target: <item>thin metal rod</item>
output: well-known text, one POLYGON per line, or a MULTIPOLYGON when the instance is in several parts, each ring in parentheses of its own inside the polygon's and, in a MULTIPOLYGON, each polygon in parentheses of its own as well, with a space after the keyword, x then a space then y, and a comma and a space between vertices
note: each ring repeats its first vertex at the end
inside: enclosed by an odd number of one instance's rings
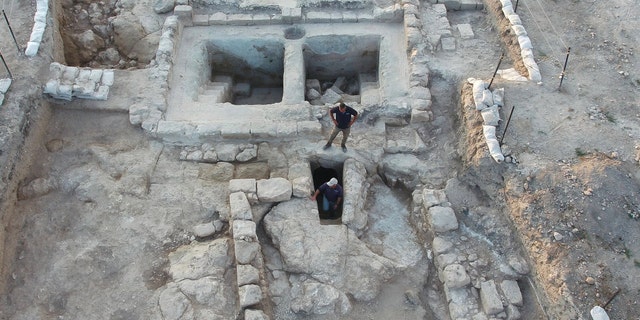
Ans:
POLYGON ((11 27, 8 19, 4 9, 3 8, 2 13, 7 24, 9 28, 9 30, 11 34, 18 51, 19 55, 21 52, 21 50, 16 39, 13 31, 11 27))
POLYGON ((514 9, 514 13, 518 11, 517 10, 519 0, 516 0, 515 6, 514 9))
POLYGON ((515 106, 512 106, 512 108, 510 112, 509 117, 508 117, 506 125, 500 140, 499 145, 502 146, 505 135, 509 124, 514 110, 515 108, 515 106))
POLYGON ((618 288, 617 289, 610 299, 602 306, 603 309, 607 307, 618 294, 621 290, 622 289, 618 288))
POLYGON ((558 89, 559 90, 561 89, 562 83, 565 75, 565 71, 567 66, 570 53, 571 48, 569 47, 568 47, 566 55, 566 57, 564 65, 562 72, 560 76, 560 83, 558 89))
POLYGON ((504 56, 504 50, 501 54, 499 61, 491 79, 491 80, 487 88, 488 89, 490 90, 490 88, 493 82, 499 68, 502 60, 503 60, 504 56))
POLYGON ((9 75, 10 79, 13 79, 12 73, 10 71, 3 56, 1 52, 0 53, 0 58, 9 75))

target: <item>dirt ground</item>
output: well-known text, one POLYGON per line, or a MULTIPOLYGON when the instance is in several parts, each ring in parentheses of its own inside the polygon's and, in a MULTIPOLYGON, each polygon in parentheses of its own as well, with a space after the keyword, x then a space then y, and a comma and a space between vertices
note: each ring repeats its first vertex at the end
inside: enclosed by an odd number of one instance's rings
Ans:
MULTIPOLYGON (((419 131, 428 148, 423 160, 441 164, 432 174, 435 187, 443 187, 444 182, 457 174, 462 181, 478 189, 481 196, 494 207, 499 208, 517 236, 512 240, 528 254, 534 291, 525 294, 530 300, 537 293, 544 303, 541 319, 587 319, 593 305, 605 305, 611 319, 639 319, 640 281, 640 121, 640 35, 640 6, 636 0, 520 0, 517 11, 534 45, 534 53, 543 78, 542 83, 520 83, 497 78, 492 86, 505 88, 507 107, 501 111, 503 120, 515 108, 503 141, 518 163, 495 164, 493 168, 473 168, 473 164, 462 163, 458 135, 461 116, 459 95, 468 77, 490 79, 501 51, 507 49, 496 20, 485 11, 447 13, 451 24, 470 23, 477 37, 458 41, 456 52, 435 52, 430 62, 434 121, 419 131), (571 50, 561 89, 559 79, 569 46, 571 50)), ((75 319, 153 319, 157 305, 157 289, 166 283, 166 253, 191 240, 190 227, 219 214, 215 204, 226 201, 225 185, 212 181, 203 165, 177 161, 179 151, 147 138, 140 129, 129 125, 125 114, 68 110, 54 106, 41 142, 25 147, 29 167, 15 174, 21 187, 39 177, 45 186, 51 177, 58 179, 48 192, 37 197, 16 191, 2 218, 6 234, 4 265, 1 283, 6 283, 0 304, 0 319, 57 319, 71 313, 75 319), (67 193, 80 187, 81 192, 67 193)), ((16 101, 34 101, 47 79, 46 71, 51 58, 52 42, 43 42, 40 56, 31 60, 16 54, 11 37, 3 27, 1 49, 16 78, 0 109, 2 130, 18 132, 11 121, 17 112, 16 101)), ((25 44, 29 36, 35 3, 5 3, 19 42, 25 44)), ((380 309, 395 301, 397 294, 375 306, 380 309)), ((508 57, 500 69, 514 65, 508 57)), ((5 151, 14 147, 3 141, 5 151)), ((498 130, 504 132, 506 120, 498 130)))

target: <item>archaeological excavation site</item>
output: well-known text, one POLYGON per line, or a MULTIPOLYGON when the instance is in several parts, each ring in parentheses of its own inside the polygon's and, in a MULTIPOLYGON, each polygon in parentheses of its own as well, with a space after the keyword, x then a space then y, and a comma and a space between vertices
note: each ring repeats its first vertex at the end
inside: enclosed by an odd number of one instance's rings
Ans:
POLYGON ((0 319, 211 320, 366 319, 471 320, 640 319, 640 79, 638 55, 640 5, 634 0, 593 1, 517 0, 3 0, 0 21, 0 224, 0 319), (342 191, 333 203, 330 190, 342 191))

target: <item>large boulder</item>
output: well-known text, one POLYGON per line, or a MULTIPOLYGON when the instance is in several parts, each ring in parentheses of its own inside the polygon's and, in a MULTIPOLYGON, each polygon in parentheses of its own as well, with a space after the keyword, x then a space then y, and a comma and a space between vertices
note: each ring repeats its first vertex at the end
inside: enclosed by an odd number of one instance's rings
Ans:
POLYGON ((344 202, 343 207, 342 222, 359 236, 367 224, 367 214, 363 209, 366 202, 367 195, 367 191, 370 185, 367 181, 367 173, 364 165, 356 160, 350 158, 345 161, 344 166, 344 202))
POLYGON ((282 255, 283 263, 283 270, 289 272, 307 274, 323 284, 328 284, 358 300, 366 301, 375 298, 384 282, 392 277, 396 268, 395 263, 388 259, 373 253, 353 232, 343 225, 320 225, 315 202, 305 199, 293 199, 276 205, 264 219, 264 224, 266 231, 282 255))

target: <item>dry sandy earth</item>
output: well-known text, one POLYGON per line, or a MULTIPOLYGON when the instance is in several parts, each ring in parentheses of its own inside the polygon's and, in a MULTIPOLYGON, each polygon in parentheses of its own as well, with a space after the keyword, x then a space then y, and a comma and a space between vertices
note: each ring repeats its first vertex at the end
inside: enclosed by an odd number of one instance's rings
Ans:
MULTIPOLYGON (((512 105, 516 107, 504 141, 518 162, 479 169, 462 161, 460 141, 457 136, 462 117, 459 94, 467 77, 489 79, 505 46, 494 18, 483 12, 448 12, 451 24, 471 23, 477 38, 459 42, 456 52, 435 52, 431 64, 435 121, 421 133, 430 150, 424 159, 443 164, 433 177, 439 187, 456 172, 461 180, 477 188, 483 199, 502 211, 517 235, 511 239, 526 250, 533 271, 531 278, 545 304, 540 319, 588 319, 588 310, 595 305, 603 305, 615 295, 607 309, 612 319, 640 319, 640 185, 639 154, 640 140, 640 35, 640 6, 637 0, 587 1, 520 0, 518 10, 530 37, 543 79, 542 83, 516 83, 496 78, 493 86, 505 88, 507 109, 501 112, 506 119, 512 105), (567 47, 572 49, 561 91, 558 85, 567 47)), ((124 114, 77 112, 55 107, 49 124, 41 124, 44 138, 24 147, 24 164, 15 171, 15 178, 26 183, 38 177, 65 176, 59 191, 35 199, 11 201, 2 217, 7 239, 3 259, 3 290, 0 319, 54 319, 68 312, 76 319, 150 319, 156 311, 156 290, 166 282, 166 253, 191 240, 188 228, 218 214, 215 204, 226 201, 226 187, 210 177, 211 168, 193 163, 175 161, 178 151, 146 139, 140 129, 129 126, 124 114), (84 197, 71 196, 63 190, 81 185, 84 197), (91 184, 98 179, 112 181, 109 185, 91 184), (145 283, 139 288, 126 283, 145 283)), ((3 131, 16 132, 21 128, 13 121, 21 111, 20 104, 36 104, 52 55, 52 42, 44 42, 39 56, 31 59, 16 55, 9 33, 2 29, 2 51, 16 79, 0 110, 3 131)), ((22 1, 10 10, 11 23, 20 44, 28 41, 35 5, 22 1)), ((374 309, 383 309, 392 300, 383 298, 374 309)), ((501 68, 514 64, 507 57, 501 68)), ((3 141, 5 150, 17 147, 8 144, 3 141)), ((353 308, 365 313, 366 305, 353 308)))

